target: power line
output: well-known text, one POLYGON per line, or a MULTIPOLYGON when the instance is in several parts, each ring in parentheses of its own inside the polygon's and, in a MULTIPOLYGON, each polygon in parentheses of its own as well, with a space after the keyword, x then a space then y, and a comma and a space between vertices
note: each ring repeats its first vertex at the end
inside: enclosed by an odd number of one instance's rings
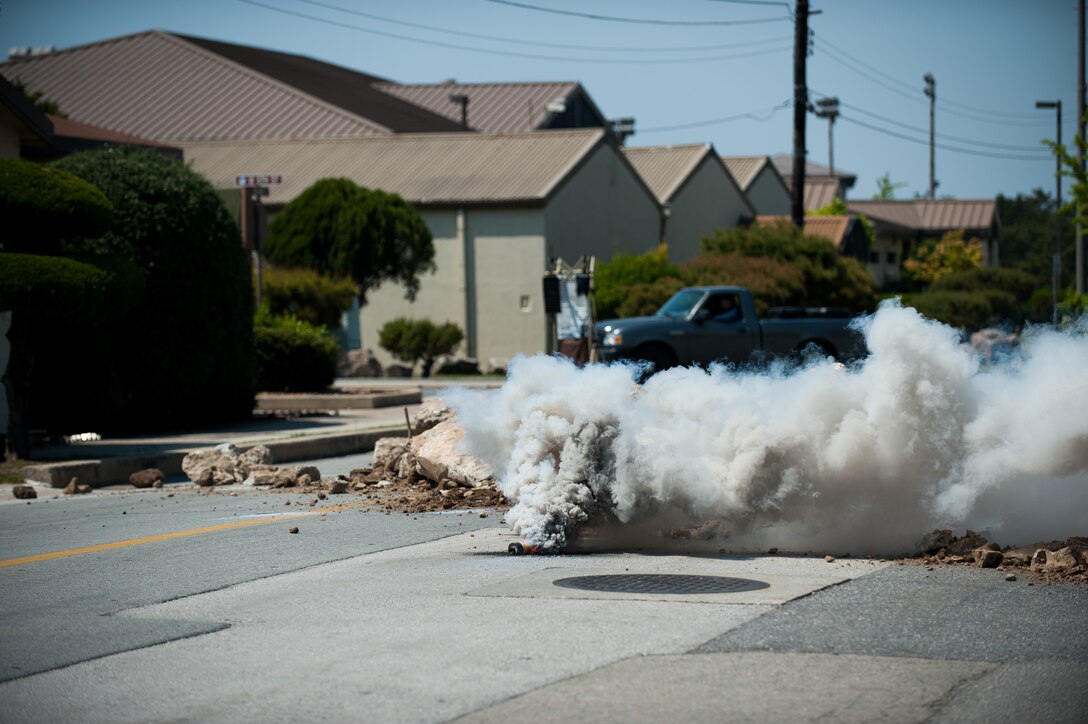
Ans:
POLYGON ((538 12, 569 16, 600 21, 640 24, 674 26, 726 26, 747 25, 791 20, 788 16, 742 20, 716 21, 709 20, 689 21, 629 18, 603 15, 543 7, 509 0, 486 0, 489 2, 538 12))
POLYGON ((254 0, 237 0, 243 3, 264 9, 325 24, 336 27, 404 41, 436 47, 441 47, 477 53, 548 61, 622 65, 656 65, 693 63, 740 59, 772 54, 790 50, 793 46, 774 47, 751 52, 723 55, 688 58, 630 59, 617 59, 544 55, 475 47, 433 40, 427 40, 374 29, 311 15, 270 5, 254 0))
POLYGON ((724 117, 682 124, 637 129, 639 134, 669 131, 708 126, 744 119, 750 119, 760 122, 767 122, 780 110, 790 107, 793 99, 787 99, 786 101, 766 109, 724 117))
MULTIPOLYGON (((939 133, 937 137, 946 140, 989 148, 1026 153, 1039 152, 1040 146, 1028 146, 993 143, 939 133)), ((840 101, 839 105, 866 116, 912 131, 924 134, 928 133, 928 129, 923 129, 864 109, 857 106, 840 101)), ((816 95, 827 95, 816 90, 816 95)))
MULTIPOLYGON (((1053 156, 1031 156, 995 153, 955 147, 947 144, 937 143, 935 147, 951 152, 980 157, 1020 161, 1053 161, 1053 156)), ((840 119, 882 134, 921 145, 928 145, 928 141, 911 137, 894 131, 869 124, 846 115, 840 115, 840 119)))
POLYGON ((601 52, 644 52, 648 53, 665 52, 693 52, 713 50, 725 50, 793 40, 788 36, 783 36, 757 40, 718 44, 665 47, 621 46, 590 46, 511 38, 449 29, 382 16, 315 0, 295 0, 298 2, 370 19, 444 34, 520 45, 601 52))
MULTIPOLYGON (((840 52, 825 41, 819 40, 818 45, 824 52, 825 57, 841 65, 876 84, 909 100, 916 103, 927 104, 918 94, 916 89, 912 91, 907 91, 889 84, 860 69, 857 61, 849 62, 840 58, 836 57, 835 53, 840 52)), ((946 104, 952 101, 938 100, 938 102, 944 112, 949 114, 992 125, 1023 127, 1039 127, 1049 124, 1047 120, 1001 120, 988 115, 977 115, 947 107, 946 104)), ((896 84, 908 88, 915 88, 902 82, 874 69, 876 73, 889 78, 896 84)), ((848 58, 852 57, 844 53, 848 58)), ((1011 116, 1014 114, 1005 114, 1011 116)))
MULTIPOLYGON (((879 75, 905 88, 916 92, 917 88, 915 84, 908 83, 894 77, 867 63, 836 46, 821 37, 821 44, 840 54, 855 63, 862 66, 879 75)), ((946 99, 939 99, 937 103, 950 105, 990 116, 1003 116, 1008 118, 1022 120, 1029 119, 1036 120, 1036 114, 1017 112, 999 111, 980 108, 946 99)))

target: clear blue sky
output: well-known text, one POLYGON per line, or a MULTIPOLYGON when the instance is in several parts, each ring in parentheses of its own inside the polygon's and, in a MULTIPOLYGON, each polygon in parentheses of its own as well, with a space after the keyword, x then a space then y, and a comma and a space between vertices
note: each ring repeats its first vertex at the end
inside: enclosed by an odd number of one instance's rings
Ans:
MULTIPOLYGON (((636 133, 629 146, 710 142, 724 155, 790 153, 792 146, 792 3, 757 0, 527 0, 515 3, 504 0, 186 0, 0 0, 0 54, 12 47, 50 45, 63 48, 154 28, 305 55, 401 82, 434 82, 449 78, 464 82, 580 80, 607 117, 635 116, 636 133)), ((843 105, 834 130, 835 165, 859 176, 851 198, 870 198, 882 174, 903 185, 896 198, 909 198, 928 189, 929 100, 923 95, 923 74, 932 73, 937 82, 938 195, 972 199, 1054 188, 1054 163, 1040 140, 1055 137, 1056 112, 1034 109, 1035 100, 1063 100, 1063 139, 1075 134, 1077 1, 1069 0, 812 0, 814 49, 807 66, 811 98, 836 95, 843 105)), ((827 122, 809 115, 807 142, 810 161, 828 163, 827 122)))

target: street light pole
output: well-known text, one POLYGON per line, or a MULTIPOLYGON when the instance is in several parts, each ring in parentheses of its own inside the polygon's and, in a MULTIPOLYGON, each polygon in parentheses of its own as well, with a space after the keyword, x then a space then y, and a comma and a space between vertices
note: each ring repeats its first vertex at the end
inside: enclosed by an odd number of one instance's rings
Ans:
POLYGON ((928 73, 923 77, 926 85, 924 90, 925 94, 930 100, 930 155, 929 159, 930 171, 929 198, 931 200, 935 199, 935 191, 937 184, 935 177, 935 98, 936 100, 935 80, 932 74, 928 73))
MULTIPOLYGON (((1060 224, 1060 216, 1062 203, 1061 180, 1061 158, 1060 154, 1056 154, 1056 191, 1055 226, 1055 247, 1052 262, 1052 282, 1053 324, 1058 324, 1058 295, 1060 283, 1061 259, 1060 224)), ((1062 143, 1061 117, 1062 111, 1062 103, 1060 99, 1056 101, 1036 101, 1036 109, 1056 109, 1057 134, 1056 143, 1059 148, 1062 143)))
POLYGON ((829 173, 833 178, 834 174, 833 145, 833 125, 839 113, 839 100, 836 96, 829 98, 825 98, 817 99, 816 103, 817 109, 814 114, 819 118, 826 118, 829 123, 828 129, 829 139, 829 173))

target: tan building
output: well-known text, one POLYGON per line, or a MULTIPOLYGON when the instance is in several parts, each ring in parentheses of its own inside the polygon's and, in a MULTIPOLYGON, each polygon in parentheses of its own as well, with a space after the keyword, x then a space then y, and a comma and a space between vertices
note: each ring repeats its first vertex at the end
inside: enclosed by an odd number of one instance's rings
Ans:
POLYGON ((879 284, 895 283, 902 278, 902 263, 915 244, 928 239, 938 239, 950 231, 964 230, 966 239, 979 238, 983 243, 983 266, 999 266, 999 248, 1000 223, 995 200, 937 200, 917 199, 898 201, 848 201, 847 206, 851 212, 865 216, 873 223, 876 239, 870 251, 868 266, 879 284))
POLYGON ((789 188, 768 156, 726 156, 722 159, 730 173, 747 198, 758 216, 786 216, 790 214, 791 201, 789 188))
POLYGON ((701 250, 701 240, 719 229, 730 229, 755 218, 755 211, 711 145, 707 144, 624 148, 623 152, 651 189, 661 206, 661 237, 668 245, 670 260, 675 263, 683 263, 697 256, 701 250))
POLYGON ((393 360, 377 346, 378 329, 389 320, 400 316, 454 322, 466 332, 461 353, 485 361, 546 351, 548 342, 542 294, 542 275, 554 257, 571 261, 590 254, 605 262, 618 252, 639 254, 657 247, 660 209, 651 191, 603 129, 503 134, 423 134, 336 140, 189 143, 185 158, 217 187, 229 187, 240 174, 271 173, 283 176, 283 184, 271 187, 265 203, 274 212, 322 177, 346 177, 363 186, 397 193, 418 208, 435 238, 437 272, 424 277, 415 303, 406 301, 403 288, 389 283, 367 293, 368 303, 361 311, 362 342, 387 363, 393 360))

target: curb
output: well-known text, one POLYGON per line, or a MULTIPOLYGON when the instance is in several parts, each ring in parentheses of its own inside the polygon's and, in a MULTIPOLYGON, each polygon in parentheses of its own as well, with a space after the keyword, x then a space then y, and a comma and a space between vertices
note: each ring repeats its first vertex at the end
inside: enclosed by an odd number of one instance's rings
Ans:
MULTIPOLYGON (((82 483, 95 487, 128 483, 129 475, 143 469, 158 468, 168 477, 183 474, 181 464, 184 457, 191 452, 208 448, 207 445, 161 453, 64 462, 27 466, 24 470, 24 479, 57 488, 64 488, 74 476, 82 483)), ((383 428, 291 439, 266 441, 238 447, 241 452, 261 443, 272 452, 273 465, 308 459, 344 456, 372 451, 378 438, 397 436, 405 429, 396 426, 383 428)))

